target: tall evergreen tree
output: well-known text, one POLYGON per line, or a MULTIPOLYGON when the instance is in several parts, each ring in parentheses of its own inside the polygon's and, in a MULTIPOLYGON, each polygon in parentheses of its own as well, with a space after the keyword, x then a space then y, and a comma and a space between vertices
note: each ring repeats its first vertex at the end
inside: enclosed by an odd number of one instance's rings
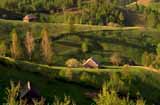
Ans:
POLYGON ((42 50, 43 60, 48 64, 52 64, 53 56, 53 52, 51 42, 49 38, 48 31, 45 27, 42 31, 42 37, 41 46, 42 50))
POLYGON ((14 59, 18 59, 22 56, 22 52, 20 44, 20 41, 17 35, 17 33, 15 29, 12 31, 12 38, 11 51, 11 55, 14 59))
POLYGON ((34 38, 31 31, 29 31, 26 33, 25 40, 25 46, 27 50, 27 53, 29 57, 29 60, 31 60, 33 51, 34 49, 35 43, 34 42, 34 38))

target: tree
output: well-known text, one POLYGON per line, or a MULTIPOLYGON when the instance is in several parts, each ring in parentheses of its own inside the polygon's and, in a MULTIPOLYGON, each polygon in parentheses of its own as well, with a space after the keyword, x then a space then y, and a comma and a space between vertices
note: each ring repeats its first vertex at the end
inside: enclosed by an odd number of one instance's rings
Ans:
POLYGON ((34 38, 31 31, 29 31, 26 33, 25 40, 25 46, 27 50, 27 53, 29 57, 29 59, 30 61, 32 57, 32 53, 34 49, 35 43, 34 42, 34 38))
POLYGON ((20 42, 18 38, 16 30, 13 30, 12 33, 12 38, 11 51, 11 56, 15 59, 19 59, 20 58, 22 54, 20 44, 20 42))
POLYGON ((146 66, 150 66, 152 63, 151 53, 150 55, 148 52, 144 52, 142 56, 142 65, 146 66))
POLYGON ((119 22, 122 26, 124 24, 124 20, 125 20, 124 16, 122 12, 120 12, 119 17, 119 22))
POLYGON ((4 41, 3 40, 0 44, 0 54, 1 56, 5 56, 6 52, 6 46, 4 41))
POLYGON ((155 28, 157 24, 157 18, 155 14, 151 12, 148 16, 147 19, 147 24, 150 28, 151 27, 155 28))
POLYGON ((80 63, 77 59, 73 58, 69 59, 65 62, 65 64, 66 66, 71 68, 74 67, 72 68, 80 67, 81 64, 80 63))
POLYGON ((118 65, 116 66, 120 65, 120 64, 122 61, 121 57, 119 53, 113 53, 113 55, 111 55, 110 60, 111 61, 113 65, 118 65))
POLYGON ((86 53, 88 50, 88 41, 86 39, 83 43, 82 41, 81 49, 83 53, 86 53))
POLYGON ((69 28, 68 26, 69 30, 70 33, 75 32, 75 31, 74 18, 73 15, 69 16, 69 28))
POLYGON ((51 43, 50 39, 49 41, 48 31, 45 27, 42 31, 42 41, 41 42, 42 54, 44 58, 44 60, 47 64, 51 64, 52 63, 53 53, 51 43))
POLYGON ((156 51, 158 56, 160 56, 160 42, 157 46, 156 51))

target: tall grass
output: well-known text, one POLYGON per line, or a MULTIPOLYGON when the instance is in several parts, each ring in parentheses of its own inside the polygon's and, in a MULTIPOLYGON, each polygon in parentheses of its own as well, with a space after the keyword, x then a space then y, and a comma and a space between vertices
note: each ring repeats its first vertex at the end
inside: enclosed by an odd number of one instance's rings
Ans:
POLYGON ((136 102, 129 100, 129 97, 125 98, 127 97, 120 97, 122 98, 119 97, 117 92, 113 90, 109 90, 106 84, 104 84, 102 88, 102 91, 99 93, 97 98, 95 99, 96 105, 147 105, 144 103, 146 102, 141 99, 137 99, 136 102))

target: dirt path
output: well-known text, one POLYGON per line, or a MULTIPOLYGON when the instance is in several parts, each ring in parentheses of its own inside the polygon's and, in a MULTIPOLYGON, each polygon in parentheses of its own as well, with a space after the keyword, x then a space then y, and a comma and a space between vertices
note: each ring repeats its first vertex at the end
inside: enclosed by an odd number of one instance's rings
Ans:
POLYGON ((149 71, 156 72, 156 73, 160 73, 160 70, 149 67, 143 66, 135 66, 137 67, 145 69, 149 71))

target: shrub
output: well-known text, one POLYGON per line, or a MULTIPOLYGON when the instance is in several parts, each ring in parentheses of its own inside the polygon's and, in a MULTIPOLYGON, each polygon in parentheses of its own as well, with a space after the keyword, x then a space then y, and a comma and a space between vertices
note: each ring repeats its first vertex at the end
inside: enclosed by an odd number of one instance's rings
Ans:
POLYGON ((88 73, 84 72, 80 75, 80 80, 83 81, 90 81, 91 79, 91 77, 88 73))
POLYGON ((119 97, 116 91, 112 90, 112 88, 109 92, 108 86, 105 84, 103 84, 102 91, 99 93, 97 98, 95 99, 96 105, 145 105, 145 101, 144 101, 141 99, 136 100, 136 103, 132 102, 134 101, 129 100, 129 97, 125 98, 119 97))
POLYGON ((157 46, 156 51, 158 56, 159 55, 160 57, 160 42, 157 46))
POLYGON ((40 99, 42 100, 33 100, 34 105, 45 105, 45 99, 43 98, 40 99))
POLYGON ((118 53, 113 53, 110 58, 110 62, 114 65, 118 65, 117 66, 121 64, 122 60, 120 54, 118 53))
POLYGON ((19 82, 16 86, 11 80, 11 87, 9 88, 7 88, 7 97, 6 101, 8 105, 18 105, 18 101, 16 101, 16 100, 18 96, 20 87, 20 83, 19 82))
POLYGON ((60 101, 56 96, 55 98, 55 102, 54 100, 53 105, 76 105, 70 98, 70 97, 65 96, 63 101, 60 101))
POLYGON ((111 89, 112 91, 112 89, 119 92, 120 91, 124 91, 125 87, 124 84, 125 86, 124 81, 121 80, 119 75, 117 73, 113 73, 113 75, 112 73, 110 79, 107 83, 108 90, 109 89, 111 89))
POLYGON ((0 45, 0 54, 1 56, 5 56, 6 54, 6 49, 7 51, 6 47, 5 42, 1 42, 0 45))
POLYGON ((65 72, 65 77, 66 77, 70 80, 72 80, 72 76, 73 74, 71 68, 68 68, 65 72))
POLYGON ((73 58, 69 59, 68 59, 65 64, 67 67, 71 67, 76 68, 81 66, 81 64, 77 59, 73 58))
MULTIPOLYGON (((11 88, 7 88, 7 93, 6 104, 3 105, 28 105, 26 100, 18 100, 17 101, 18 97, 20 90, 20 83, 16 84, 18 85, 13 84, 15 83, 11 81, 11 88)), ((72 98, 65 96, 63 100, 61 100, 63 101, 59 100, 56 96, 54 101, 53 104, 50 105, 76 105, 73 100, 70 99, 72 98)), ((44 98, 39 99, 41 100, 33 100, 33 105, 49 105, 49 103, 47 104, 44 98)))
POLYGON ((129 66, 130 65, 126 64, 122 66, 124 67, 122 68, 124 71, 128 71, 129 70, 129 66))
POLYGON ((114 92, 113 89, 110 93, 110 90, 109 92, 106 86, 106 84, 104 84, 102 88, 102 92, 99 94, 97 99, 95 99, 96 105, 130 105, 127 103, 130 103, 128 99, 120 99, 117 94, 115 90, 114 92))
POLYGON ((148 52, 144 52, 142 56, 142 65, 145 66, 150 66, 152 63, 151 59, 152 61, 150 54, 148 52))
POLYGON ((140 99, 136 101, 136 105, 145 105, 145 101, 141 99, 140 99))
POLYGON ((160 56, 156 56, 156 60, 154 61, 152 65, 153 65, 154 68, 159 69, 160 67, 160 56))

